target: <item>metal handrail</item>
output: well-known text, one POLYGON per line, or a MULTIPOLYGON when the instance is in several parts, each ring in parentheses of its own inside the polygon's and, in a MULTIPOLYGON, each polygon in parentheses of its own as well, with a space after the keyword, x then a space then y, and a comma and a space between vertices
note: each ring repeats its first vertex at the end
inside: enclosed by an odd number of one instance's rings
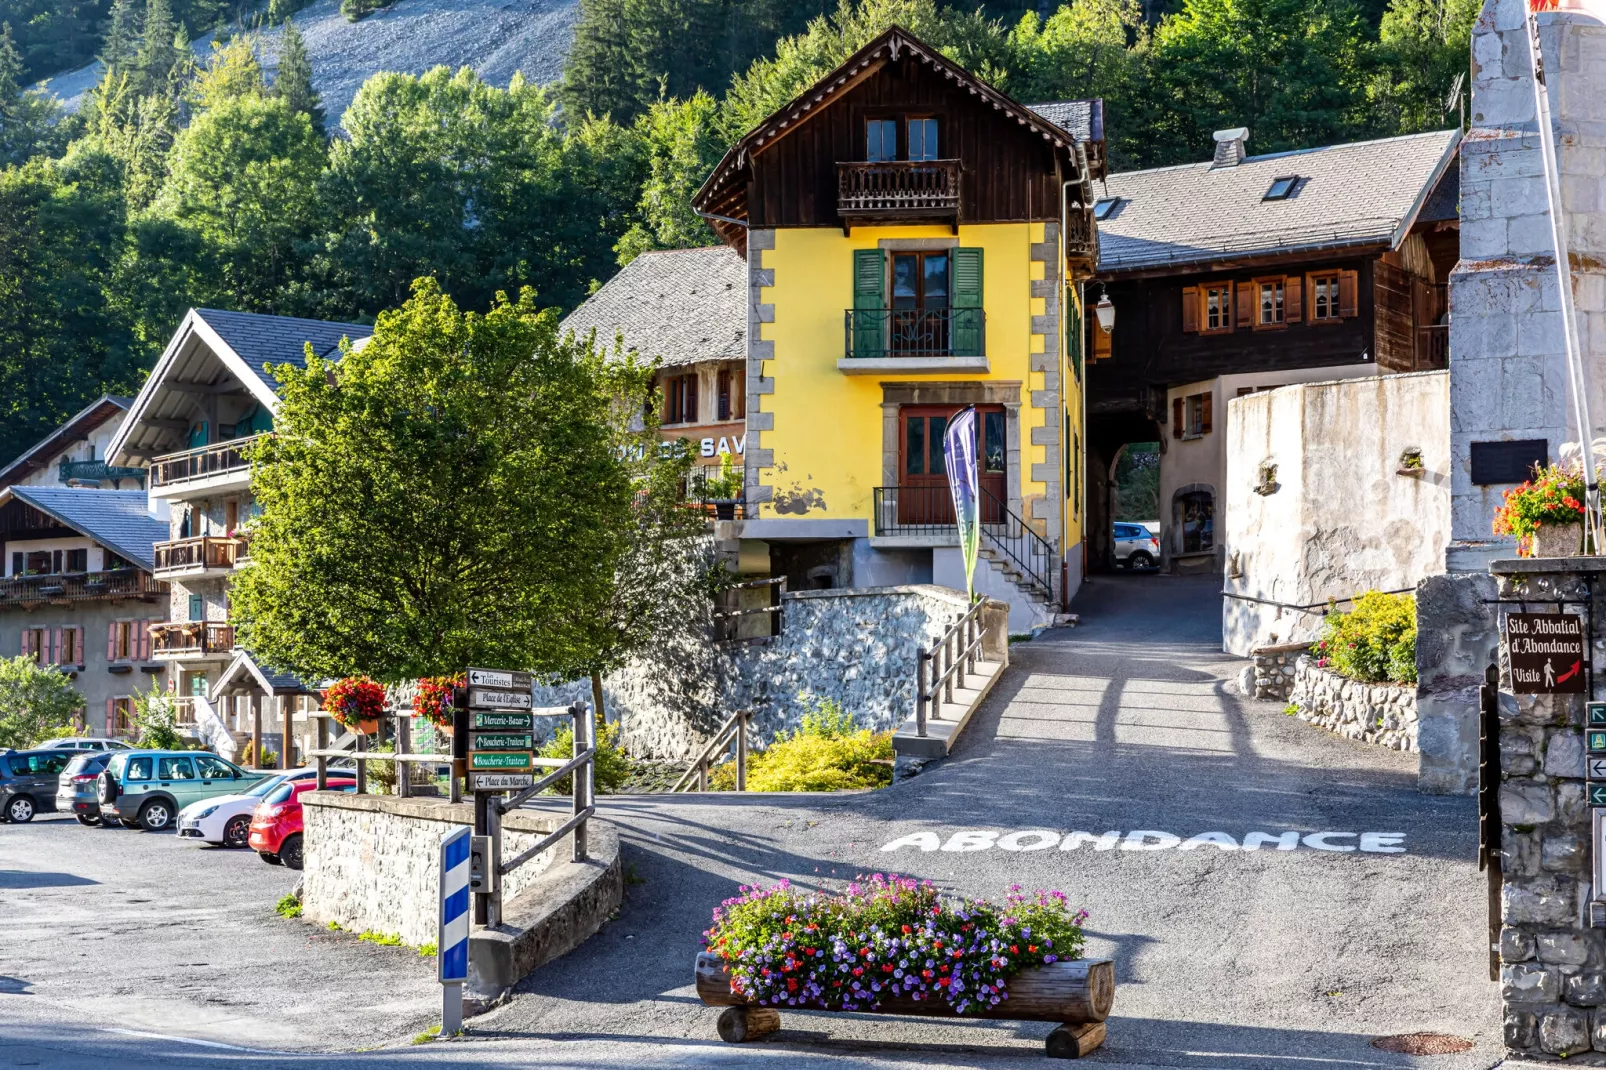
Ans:
POLYGON ((746 791, 746 769, 748 750, 747 731, 753 712, 749 710, 738 710, 724 723, 700 755, 670 789, 670 793, 677 793, 689 788, 692 778, 696 777, 698 791, 707 791, 709 765, 714 755, 730 742, 734 733, 736 740, 736 791, 746 791))
POLYGON ((930 649, 920 648, 917 657, 916 699, 916 727, 918 736, 926 737, 928 712, 931 720, 941 720, 941 706, 944 701, 952 702, 955 679, 962 690, 966 685, 966 673, 975 673, 975 664, 982 645, 983 634, 979 618, 984 602, 977 601, 957 620, 946 629, 930 649))
POLYGON ((1034 530, 1003 501, 984 486, 980 488, 983 517, 999 517, 981 524, 981 534, 1014 564, 1033 587, 1052 600, 1054 592, 1053 582, 1055 553, 1051 544, 1034 530))

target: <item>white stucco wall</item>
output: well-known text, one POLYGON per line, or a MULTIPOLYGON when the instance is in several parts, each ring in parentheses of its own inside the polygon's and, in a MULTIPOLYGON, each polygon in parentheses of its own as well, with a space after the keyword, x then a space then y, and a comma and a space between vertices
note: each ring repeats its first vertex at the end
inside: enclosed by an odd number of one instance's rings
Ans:
MULTIPOLYGON (((1436 371, 1290 386, 1229 401, 1225 423, 1226 473, 1217 530, 1224 532, 1226 571, 1223 588, 1227 593, 1295 606, 1313 605, 1374 589, 1389 591, 1414 588, 1424 576, 1441 572, 1450 525, 1449 372, 1436 371), (1403 453, 1420 449, 1423 463, 1420 474, 1399 475, 1403 453), (1274 492, 1257 492, 1262 464, 1276 465, 1274 492)), ((1297 611, 1226 596, 1223 600, 1224 645, 1229 652, 1243 656, 1256 646, 1314 638, 1321 626, 1321 610, 1297 611)))
MULTIPOLYGON (((49 486, 60 486, 59 463, 64 460, 75 461, 104 460, 108 444, 124 419, 124 414, 118 413, 89 432, 87 436, 52 454, 44 466, 26 477, 16 481, 20 485, 49 486)), ((137 487, 135 483, 125 480, 123 486, 129 488, 137 487)))
POLYGON ((1161 458, 1159 502, 1162 549, 1168 559, 1180 551, 1181 533, 1175 530, 1173 502, 1178 491, 1193 484, 1211 488, 1216 498, 1216 565, 1218 569, 1225 560, 1220 549, 1223 543, 1223 486, 1226 476, 1227 454, 1227 404, 1242 389, 1264 390, 1295 383, 1375 376, 1377 367, 1371 362, 1344 366, 1225 375, 1168 389, 1165 412, 1172 413, 1173 400, 1205 392, 1212 392, 1213 424, 1211 433, 1191 438, 1176 438, 1169 423, 1163 430, 1166 437, 1161 458))

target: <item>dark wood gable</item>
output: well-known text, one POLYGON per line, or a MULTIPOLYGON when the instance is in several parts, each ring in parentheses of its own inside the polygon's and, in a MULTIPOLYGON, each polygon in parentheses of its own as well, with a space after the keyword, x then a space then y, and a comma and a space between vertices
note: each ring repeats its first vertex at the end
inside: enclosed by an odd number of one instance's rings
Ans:
MULTIPOLYGON (((959 223, 1058 220, 1061 165, 1053 146, 1036 131, 1002 118, 994 107, 906 51, 752 156, 747 201, 750 225, 761 227, 839 226, 839 164, 866 161, 868 120, 897 120, 899 156, 907 155, 907 118, 932 118, 937 120, 939 161, 957 160, 959 175, 959 223)), ((910 219, 896 222, 932 222, 936 219, 910 219)), ((1072 204, 1079 202, 1076 188, 1072 188, 1072 204)))

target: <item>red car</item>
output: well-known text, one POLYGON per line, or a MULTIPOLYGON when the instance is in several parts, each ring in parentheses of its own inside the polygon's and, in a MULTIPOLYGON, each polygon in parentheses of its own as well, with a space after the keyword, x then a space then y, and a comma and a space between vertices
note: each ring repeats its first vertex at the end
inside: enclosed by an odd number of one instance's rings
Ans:
MULTIPOLYGON (((302 870, 303 815, 301 797, 304 792, 316 789, 316 781, 312 779, 286 782, 274 790, 256 809, 250 827, 248 841, 250 847, 258 852, 263 861, 275 865, 283 865, 293 870, 302 870)), ((356 786, 354 779, 329 778, 326 790, 353 792, 356 786)))

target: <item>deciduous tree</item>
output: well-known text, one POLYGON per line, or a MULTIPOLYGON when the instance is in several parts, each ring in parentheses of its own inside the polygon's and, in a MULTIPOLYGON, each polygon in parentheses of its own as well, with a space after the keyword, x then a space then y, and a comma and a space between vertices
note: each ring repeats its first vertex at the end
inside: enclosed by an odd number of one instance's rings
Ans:
POLYGON ((35 743, 57 737, 72 726, 73 718, 84 710, 84 700, 65 673, 38 665, 32 657, 24 655, 10 658, 0 658, 0 748, 24 749, 35 743))

